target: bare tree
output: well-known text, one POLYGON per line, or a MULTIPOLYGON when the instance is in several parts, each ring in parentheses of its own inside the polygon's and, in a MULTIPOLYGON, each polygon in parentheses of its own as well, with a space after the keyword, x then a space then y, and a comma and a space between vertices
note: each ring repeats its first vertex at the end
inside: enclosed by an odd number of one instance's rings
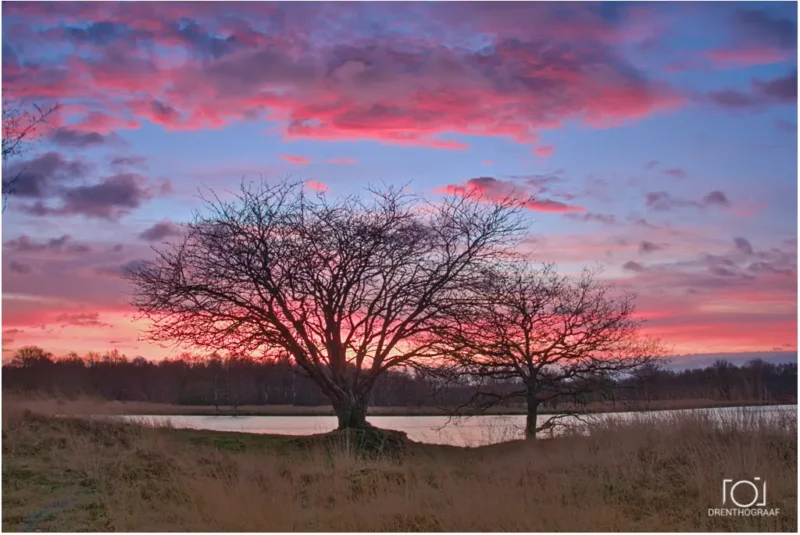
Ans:
POLYGON ((20 348, 16 351, 12 360, 9 366, 16 367, 33 367, 53 364, 53 354, 35 346, 25 346, 20 348))
POLYGON ((514 400, 523 400, 527 407, 526 438, 535 438, 539 431, 553 427, 562 418, 581 414, 590 394, 607 395, 614 379, 658 360, 662 352, 656 341, 638 336, 640 322, 634 319, 633 297, 629 295, 613 297, 610 287, 597 279, 595 271, 585 270, 576 280, 557 274, 552 264, 538 269, 526 259, 498 264, 476 289, 474 299, 440 335, 445 341, 451 370, 474 379, 476 388, 474 397, 461 408, 474 412, 514 400), (537 425, 539 407, 543 404, 553 405, 558 402, 567 402, 557 415, 550 416, 542 425, 537 425), (505 388, 495 388, 499 381, 505 388))
POLYGON ((2 192, 2 208, 5 209, 8 197, 14 193, 16 185, 24 169, 17 169, 9 176, 5 175, 12 171, 6 167, 10 161, 23 155, 29 151, 41 128, 48 123, 59 108, 58 103, 44 109, 34 103, 29 106, 23 102, 4 99, 2 103, 2 161, 3 169, 2 192))
POLYGON ((338 418, 339 428, 364 427, 369 396, 377 378, 390 368, 438 356, 435 340, 429 336, 449 320, 465 288, 475 284, 522 231, 521 203, 510 199, 491 203, 474 195, 449 197, 438 203, 428 203, 400 188, 372 189, 368 198, 351 197, 330 201, 322 194, 307 196, 302 184, 285 181, 272 186, 264 183, 244 185, 232 200, 210 199, 206 216, 197 214, 181 239, 158 251, 155 259, 129 275, 135 286, 134 304, 151 323, 149 338, 238 353, 252 353, 278 358, 288 353, 330 400, 338 418))

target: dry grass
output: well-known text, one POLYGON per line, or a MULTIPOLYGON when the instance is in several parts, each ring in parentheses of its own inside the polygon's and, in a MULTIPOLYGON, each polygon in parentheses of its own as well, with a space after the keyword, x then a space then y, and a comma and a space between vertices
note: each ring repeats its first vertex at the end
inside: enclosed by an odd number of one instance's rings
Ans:
POLYGON ((630 423, 606 423, 593 430, 592 436, 568 436, 531 444, 516 442, 473 449, 409 444, 406 456, 365 459, 342 441, 333 448, 299 449, 297 439, 142 427, 134 425, 54 417, 20 410, 3 400, 3 530, 56 531, 417 531, 797 531, 797 420, 767 421, 754 416, 742 428, 695 415, 658 421, 644 417, 630 423), (721 479, 761 477, 768 481, 768 506, 782 509, 778 517, 709 518, 706 509, 720 506, 721 479))
MULTIPOLYGON (((50 395, 3 393, 3 401, 36 412, 67 415, 106 414, 129 415, 199 415, 234 414, 234 407, 220 405, 220 412, 213 405, 177 405, 160 403, 111 401, 83 396, 72 398, 54 398, 50 395)), ((647 402, 592 403, 583 409, 589 412, 651 411, 765 405, 773 403, 756 400, 743 400, 728 401, 705 399, 676 399, 647 402)), ((331 406, 260 405, 244 405, 235 409, 239 415, 266 416, 323 416, 334 415, 331 406)), ((450 414, 451 410, 443 407, 429 406, 416 407, 410 406, 383 407, 373 406, 368 409, 371 416, 438 416, 450 414)), ((484 414, 499 415, 514 415, 527 413, 524 405, 494 406, 484 414)), ((563 412, 558 410, 540 409, 540 414, 549 414, 563 412)))

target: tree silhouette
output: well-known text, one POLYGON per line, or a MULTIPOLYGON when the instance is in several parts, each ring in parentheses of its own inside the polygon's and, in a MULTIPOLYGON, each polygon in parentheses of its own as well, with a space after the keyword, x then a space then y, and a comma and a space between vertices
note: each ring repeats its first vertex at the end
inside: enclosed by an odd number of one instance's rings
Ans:
POLYGON ((633 318, 634 307, 632 296, 614 297, 608 286, 597 279, 594 272, 586 270, 576 279, 558 275, 551 264, 538 269, 524 258, 498 264, 474 293, 474 299, 462 308, 460 316, 440 334, 451 363, 450 373, 474 377, 478 382, 477 394, 463 407, 473 412, 515 399, 524 400, 527 407, 526 437, 534 439, 538 432, 556 425, 558 419, 580 414, 592 394, 612 400, 614 379, 659 361, 662 350, 657 342, 638 336, 640 323, 633 318), (539 406, 567 401, 567 406, 537 426, 539 406), (503 382, 503 389, 496 388, 498 380, 503 382), (517 387, 508 388, 510 382, 517 387))
POLYGON ((3 169, 2 192, 2 210, 6 207, 8 197, 14 193, 18 181, 24 170, 22 167, 14 172, 6 166, 10 161, 23 155, 29 151, 41 128, 49 121, 60 107, 56 104, 44 109, 34 103, 29 106, 23 102, 4 99, 2 103, 2 161, 3 169))
MULTIPOLYGON (((269 359, 238 357, 233 375, 219 355, 182 354, 162 360, 149 361, 141 357, 104 359, 108 353, 82 356, 71 353, 56 358, 39 348, 23 347, 15 351, 3 366, 2 379, 4 392, 29 393, 67 397, 86 395, 99 398, 212 407, 218 402, 217 412, 231 405, 226 386, 233 380, 239 385, 240 405, 290 405, 319 406, 327 400, 318 387, 289 358, 269 359)), ((719 396, 719 379, 714 367, 673 371, 646 365, 622 376, 598 377, 602 390, 586 393, 594 403, 608 397, 624 408, 641 409, 653 403, 689 401, 688 406, 712 404, 796 403, 797 381, 797 364, 754 361, 738 367, 731 364, 730 381, 735 400, 725 400, 719 396)), ((398 367, 383 373, 373 389, 370 404, 388 407, 424 407, 446 411, 465 403, 473 397, 476 388, 475 379, 464 376, 443 385, 440 378, 417 373, 398 367)), ((492 380, 493 392, 511 392, 519 389, 519 380, 492 380)), ((561 410, 549 402, 542 404, 542 408, 561 410)), ((487 380, 478 387, 486 390, 489 386, 487 380)))
POLYGON ((330 201, 323 194, 307 195, 301 182, 284 181, 272 186, 262 182, 243 186, 231 201, 215 198, 206 202, 208 214, 197 214, 182 238, 156 252, 157 258, 129 274, 135 288, 134 304, 151 323, 147 336, 155 341, 173 341, 207 349, 279 358, 288 354, 329 399, 337 415, 340 428, 365 426, 368 399, 378 377, 390 368, 437 357, 439 353, 432 333, 440 332, 462 300, 464 289, 474 285, 522 231, 521 203, 510 199, 491 202, 471 194, 449 197, 438 203, 428 203, 398 187, 371 191, 367 199, 351 197, 330 201))

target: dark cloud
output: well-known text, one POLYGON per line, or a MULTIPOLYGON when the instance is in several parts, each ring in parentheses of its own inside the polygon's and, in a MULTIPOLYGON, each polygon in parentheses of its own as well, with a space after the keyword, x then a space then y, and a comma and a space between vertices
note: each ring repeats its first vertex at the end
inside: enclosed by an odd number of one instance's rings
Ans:
POLYGON ((509 178, 522 181, 527 185, 536 189, 540 193, 547 193, 553 185, 559 184, 564 182, 564 179, 554 174, 531 174, 529 175, 510 175, 509 178))
POLYGON ((169 27, 177 37, 186 43, 195 54, 205 58, 218 59, 242 48, 235 35, 229 35, 225 37, 218 36, 208 32, 195 21, 185 19, 180 21, 170 23, 169 27))
POLYGON ((654 252, 663 249, 663 246, 649 241, 642 241, 639 247, 639 251, 644 254, 654 252))
POLYGON ((32 268, 30 265, 21 263, 16 261, 12 261, 9 265, 9 269, 13 272, 22 275, 26 275, 32 273, 32 268))
POLYGON ((729 206, 730 203, 725 194, 720 191, 716 190, 711 192, 704 196, 701 202, 701 206, 715 206, 724 207, 729 206))
POLYGON ((716 276, 727 277, 735 277, 737 274, 730 269, 722 266, 709 266, 709 272, 716 276))
MULTIPOLYGON (((25 331, 23 330, 14 328, 15 329, 7 329, 2 332, 2 345, 7 346, 13 344, 15 339, 11 337, 19 334, 23 334, 25 331)), ((9 352, 13 350, 4 348, 2 352, 9 352)))
POLYGON ((721 191, 715 190, 707 194, 699 201, 694 201, 676 198, 664 191, 646 193, 646 204, 649 209, 657 211, 668 211, 679 208, 691 207, 701 209, 712 207, 727 207, 730 203, 725 194, 721 191))
POLYGON ((633 261, 628 261, 621 267, 625 270, 640 273, 647 271, 647 268, 643 265, 637 262, 633 261))
POLYGON ((144 186, 145 180, 142 176, 130 173, 113 176, 96 185, 79 187, 69 190, 64 197, 65 204, 64 209, 67 213, 81 214, 93 217, 112 219, 119 217, 119 213, 128 211, 139 207, 144 201, 152 198, 153 194, 144 186))
POLYGON ((154 98, 150 103, 151 111, 155 119, 162 123, 168 123, 166 124, 177 123, 180 119, 180 115, 178 111, 172 107, 154 98))
POLYGON ((63 29, 64 38, 77 43, 84 43, 99 46, 106 46, 131 35, 131 30, 124 24, 116 22, 106 21, 92 22, 85 26, 68 26, 63 29))
POLYGON ((99 327, 111 327, 110 324, 100 321, 99 317, 99 313, 93 312, 91 313, 67 313, 61 314, 55 318, 55 321, 62 324, 62 326, 99 327))
POLYGON ((9 68, 19 68, 19 56, 11 45, 4 40, 2 43, 2 66, 9 68))
POLYGON ((741 9, 734 14, 734 22, 742 37, 747 41, 763 43, 775 43, 786 49, 795 49, 797 45, 797 22, 791 18, 780 18, 772 16, 764 11, 752 9, 741 9))
POLYGON ((171 184, 167 181, 163 181, 158 185, 150 184, 145 176, 134 173, 122 173, 106 178, 97 184, 64 189, 60 194, 61 206, 55 208, 49 207, 40 202, 26 208, 26 212, 36 215, 82 215, 86 217, 115 220, 137 208, 147 201, 171 191, 171 184))
POLYGON ((616 224, 616 216, 609 214, 591 213, 587 212, 581 213, 571 212, 563 214, 566 218, 577 221, 590 222, 596 222, 611 225, 616 224))
POLYGON ((61 154, 54 152, 49 152, 24 162, 13 165, 3 172, 4 184, 8 177, 17 177, 14 186, 14 194, 19 197, 32 198, 41 198, 54 193, 63 183, 85 177, 91 170, 91 166, 79 160, 67 160, 61 154))
MULTIPOLYGON (((232 34, 225 36, 207 31, 195 21, 187 17, 182 17, 177 20, 160 20, 158 23, 160 27, 157 34, 152 31, 141 29, 135 29, 122 22, 101 21, 93 22, 85 26, 68 26, 63 29, 63 38, 77 44, 87 44, 99 47, 107 47, 111 45, 124 45, 133 47, 140 43, 150 46, 161 41, 182 42, 193 55, 205 59, 217 59, 238 49, 244 45, 232 34)), ((246 25, 238 24, 239 30, 244 30, 246 25)))
POLYGON ((735 90, 724 90, 709 93, 705 96, 708 101, 721 107, 733 109, 742 109, 754 107, 758 105, 758 101, 750 94, 735 90))
POLYGON ((667 192, 661 192, 651 192, 646 194, 646 203, 647 207, 654 210, 665 211, 672 209, 677 204, 667 192))
POLYGON ((762 81, 757 79, 753 81, 753 89, 756 94, 769 101, 778 103, 795 103, 797 100, 797 90, 798 84, 797 71, 796 69, 788 75, 770 80, 762 81))
POLYGON ((168 237, 180 234, 181 230, 180 226, 170 221, 165 220, 156 224, 137 235, 139 239, 147 241, 158 241, 168 237))
POLYGON ((735 256, 727 255, 705 254, 699 257, 695 265, 699 267, 705 266, 708 272, 715 277, 730 278, 735 278, 742 281, 752 280, 753 276, 742 269, 735 256))
POLYGON ((777 267, 770 262, 762 261, 758 261, 751 264, 747 267, 747 271, 757 274, 775 274, 787 276, 793 276, 796 270, 795 268, 785 267, 777 267))
POLYGON ((32 253, 43 252, 60 253, 77 254, 87 253, 92 250, 88 245, 84 244, 73 243, 71 235, 63 235, 58 238, 52 238, 43 242, 38 242, 32 239, 27 235, 23 235, 5 242, 3 246, 5 250, 23 253, 32 253))
POLYGON ((688 175, 687 174, 683 169, 677 168, 673 168, 665 170, 664 169, 664 174, 666 174, 676 178, 684 178, 688 175))
POLYGON ((119 157, 115 157, 109 162, 114 167, 132 167, 141 169, 145 169, 147 166, 146 162, 146 158, 138 156, 120 156, 119 157))
POLYGON ((145 262, 146 260, 136 259, 127 262, 122 265, 100 266, 95 269, 95 273, 99 275, 115 278, 119 278, 124 277, 133 271, 138 271, 145 262))
POLYGON ((658 161, 654 160, 650 160, 645 166, 646 169, 648 170, 652 170, 658 163, 658 161))
POLYGON ((630 223, 636 226, 653 230, 660 229, 661 227, 650 222, 644 218, 631 215, 627 219, 630 223))
POLYGON ((118 136, 111 134, 105 135, 95 132, 84 132, 73 130, 65 127, 54 129, 49 139, 55 144, 63 147, 84 149, 96 146, 100 146, 112 142, 118 143, 122 140, 118 136))
POLYGON ((748 240, 744 238, 740 237, 734 238, 734 242, 736 250, 743 253, 748 255, 752 255, 754 251, 752 246, 748 240))
POLYGON ((708 93, 705 97, 706 100, 718 106, 736 110, 760 110, 771 105, 784 105, 797 104, 797 69, 787 75, 769 80, 752 79, 749 91, 733 90, 726 90, 708 93))

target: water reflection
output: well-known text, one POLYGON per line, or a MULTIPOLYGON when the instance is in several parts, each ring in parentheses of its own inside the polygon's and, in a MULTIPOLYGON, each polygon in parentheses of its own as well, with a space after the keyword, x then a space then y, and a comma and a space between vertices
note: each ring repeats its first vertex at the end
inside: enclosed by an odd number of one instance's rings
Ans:
MULTIPOLYGON (((370 416, 367 421, 378 427, 406 432, 410 439, 418 442, 464 446, 476 446, 523 438, 525 415, 496 416, 487 415, 464 418, 449 418, 445 416, 370 416)), ((336 418, 332 416, 218 416, 176 415, 168 416, 129 415, 120 417, 126 420, 182 428, 262 434, 307 435, 332 431, 336 426, 336 418)), ((596 423, 606 419, 621 421, 637 418, 656 419, 665 419, 682 414, 697 414, 706 415, 728 423, 745 422, 754 418, 778 418, 788 416, 796 420, 797 405, 777 405, 779 406, 744 407, 662 411, 644 413, 638 412, 608 413, 591 415, 581 419, 596 423)), ((573 429, 586 429, 586 422, 576 419, 565 418, 563 422, 573 429)), ((540 416, 538 421, 540 426, 550 416, 540 416)))

